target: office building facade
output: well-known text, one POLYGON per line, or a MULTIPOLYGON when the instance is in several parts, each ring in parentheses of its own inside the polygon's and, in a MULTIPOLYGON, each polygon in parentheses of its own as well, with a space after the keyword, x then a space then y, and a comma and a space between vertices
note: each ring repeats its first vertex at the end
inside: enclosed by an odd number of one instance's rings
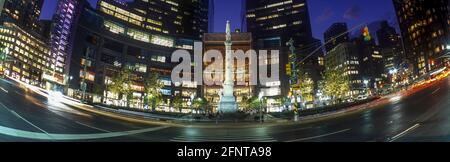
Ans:
POLYGON ((361 65, 359 59, 359 51, 357 45, 348 41, 347 43, 339 43, 336 47, 329 51, 325 57, 325 66, 326 70, 331 70, 342 69, 337 71, 344 72, 340 76, 344 77, 348 77, 348 82, 350 89, 346 94, 346 97, 358 97, 358 95, 363 94, 365 87, 362 75, 361 74, 361 65))
POLYGON ((50 70, 52 65, 51 62, 50 51, 47 40, 41 35, 41 24, 39 19, 43 3, 43 0, 23 0, 19 1, 11 0, 0 1, 0 10, 1 14, 0 21, 0 41, 4 47, 3 51, 6 53, 8 59, 3 64, 4 74, 29 84, 41 87, 46 88, 46 84, 50 79, 47 74, 50 70))
POLYGON ((209 23, 208 22, 209 0, 202 0, 188 1, 182 0, 160 1, 137 0, 130 2, 124 2, 113 0, 100 0, 97 6, 99 11, 107 18, 117 18, 121 21, 129 24, 137 28, 141 28, 145 29, 149 32, 155 34, 168 35, 191 38, 200 40, 204 33, 208 32, 209 23))
POLYGON ((53 16, 51 27, 50 40, 51 54, 52 58, 51 61, 52 67, 51 73, 53 84, 49 84, 48 86, 52 86, 52 89, 64 91, 63 87, 66 83, 69 78, 68 74, 70 66, 71 58, 73 47, 72 47, 75 35, 76 35, 75 28, 77 24, 82 11, 85 7, 85 5, 88 5, 86 0, 58 0, 55 14, 53 16))
POLYGON ((0 3, 0 9, 1 13, 0 18, 0 23, 6 22, 10 22, 15 24, 22 29, 28 32, 33 31, 39 31, 39 20, 44 0, 2 0, 0 3))
MULTIPOLYGON (((144 101, 145 94, 145 79, 156 72, 164 86, 161 90, 163 100, 161 104, 157 106, 156 111, 190 113, 187 102, 192 95, 200 97, 201 91, 194 82, 172 83, 171 78, 172 69, 179 63, 171 63, 171 57, 173 52, 180 49, 187 50, 192 54, 195 41, 202 41, 195 31, 176 32, 180 27, 172 22, 168 24, 165 23, 175 15, 170 15, 161 14, 155 18, 150 12, 161 11, 165 8, 147 8, 150 4, 143 1, 136 1, 132 3, 124 3, 116 1, 100 0, 96 10, 86 7, 81 14, 80 21, 77 25, 69 73, 68 95, 77 98, 83 97, 82 85, 85 85, 87 94, 86 98, 91 101, 110 105, 142 109, 146 108, 144 101), (128 103, 125 99, 110 91, 112 77, 123 69, 131 70, 131 82, 132 96, 128 103), (181 109, 174 109, 170 106, 178 95, 184 101, 181 109), (161 16, 166 15, 167 19, 161 16)), ((164 6, 181 6, 178 8, 174 7, 173 10, 182 9, 185 2, 176 3, 172 2, 164 2, 164 6)), ((204 26, 206 32, 208 25, 207 21, 203 21, 200 27, 204 26)), ((183 25, 185 29, 193 25, 183 25)))
POLYGON ((366 40, 363 36, 353 39, 352 42, 357 46, 359 59, 361 68, 360 73, 364 80, 369 80, 368 86, 369 88, 376 89, 380 88, 383 83, 383 74, 385 74, 384 58, 378 45, 376 44, 375 39, 366 40))
POLYGON ((377 30, 376 34, 377 34, 379 46, 382 54, 384 58, 385 72, 385 74, 388 74, 390 70, 400 69, 402 65, 406 60, 404 56, 403 45, 402 47, 401 37, 396 31, 394 27, 390 26, 387 21, 382 21, 380 29, 377 30))
POLYGON ((350 40, 349 33, 347 33, 348 29, 347 24, 345 23, 334 23, 325 31, 324 35, 324 39, 327 44, 325 45, 325 49, 327 52, 332 50, 333 48, 342 43, 349 42, 350 40))
POLYGON ((435 0, 431 1, 421 0, 393 0, 394 5, 401 32, 402 39, 405 47, 406 58, 413 64, 414 70, 414 76, 417 78, 434 71, 443 68, 448 61, 447 59, 439 58, 450 51, 449 45, 450 43, 450 2, 447 0, 435 0))
POLYGON ((3 49, 8 57, 8 61, 3 64, 4 68, 5 74, 11 77, 32 85, 43 87, 45 87, 45 81, 49 79, 46 73, 50 70, 51 64, 49 61, 51 57, 50 56, 50 50, 47 44, 36 34, 32 34, 13 23, 9 22, 4 22, 0 27, 0 41, 6 49, 3 49))
POLYGON ((247 31, 252 33, 253 37, 257 47, 285 46, 286 43, 292 38, 299 47, 306 46, 312 38, 311 24, 306 0, 288 0, 284 1, 274 0, 246 0, 246 9, 247 31), (280 42, 274 44, 274 39, 276 39, 280 42))
POLYGON ((290 90, 290 77, 288 76, 286 67, 289 62, 289 54, 291 53, 286 44, 292 39, 296 48, 296 59, 297 57, 299 62, 301 58, 306 58, 306 56, 318 58, 316 54, 309 56, 312 48, 316 42, 314 40, 312 36, 311 26, 308 8, 306 0, 287 0, 283 1, 275 0, 247 0, 245 3, 246 12, 245 16, 246 22, 246 31, 252 33, 253 37, 253 47, 257 50, 279 50, 280 54, 279 60, 280 70, 280 82, 269 86, 264 85, 260 85, 260 91, 266 91, 265 96, 271 98, 278 96, 282 96, 286 97, 290 90))

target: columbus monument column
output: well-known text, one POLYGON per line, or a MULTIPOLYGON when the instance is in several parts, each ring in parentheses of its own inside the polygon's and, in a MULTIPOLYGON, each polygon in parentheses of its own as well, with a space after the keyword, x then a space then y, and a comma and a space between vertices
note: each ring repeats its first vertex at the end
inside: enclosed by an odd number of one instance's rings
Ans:
POLYGON ((221 96, 218 109, 220 112, 227 113, 232 113, 237 112, 238 108, 236 101, 236 99, 233 93, 234 93, 233 64, 234 63, 233 59, 231 46, 232 46, 231 34, 230 25, 230 21, 227 21, 226 27, 226 31, 225 52, 226 50, 225 57, 225 79, 223 85, 222 94, 220 94, 221 96))

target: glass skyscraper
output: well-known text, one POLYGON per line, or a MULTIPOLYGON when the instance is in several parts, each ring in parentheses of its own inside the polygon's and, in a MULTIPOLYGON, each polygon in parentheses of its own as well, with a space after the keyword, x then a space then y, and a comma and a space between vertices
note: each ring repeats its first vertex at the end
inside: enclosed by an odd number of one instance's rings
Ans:
POLYGON ((56 12, 53 18, 53 23, 51 31, 51 39, 50 43, 51 47, 52 65, 52 70, 47 73, 52 75, 56 83, 61 85, 65 84, 65 83, 68 78, 67 74, 71 58, 73 40, 75 35, 74 28, 75 28, 82 10, 87 2, 84 0, 58 0, 56 12))
POLYGON ((112 0, 100 0, 98 3, 98 9, 107 17, 113 17, 118 18, 125 22, 132 24, 136 27, 145 29, 152 33, 156 34, 176 36, 189 37, 200 40, 202 36, 202 34, 207 32, 209 27, 208 18, 209 14, 208 11, 210 6, 209 4, 209 0, 197 0, 193 1, 177 0, 155 1, 141 0, 137 0, 130 2, 124 2, 112 0))
MULTIPOLYGON (((260 91, 265 93, 263 94, 268 97, 286 96, 292 90, 290 86, 290 78, 287 73, 287 64, 294 61, 288 59, 291 52, 285 44, 292 39, 296 48, 296 60, 293 62, 298 62, 303 59, 314 60, 315 64, 319 63, 318 58, 319 52, 309 55, 320 46, 320 42, 313 38, 312 33, 310 19, 307 2, 306 0, 246 0, 244 5, 246 11, 244 24, 246 24, 246 31, 252 33, 254 50, 280 50, 279 62, 280 68, 280 82, 270 85, 272 86, 260 85, 260 91)), ((301 67, 308 70, 311 75, 318 75, 318 66, 309 64, 301 67)))

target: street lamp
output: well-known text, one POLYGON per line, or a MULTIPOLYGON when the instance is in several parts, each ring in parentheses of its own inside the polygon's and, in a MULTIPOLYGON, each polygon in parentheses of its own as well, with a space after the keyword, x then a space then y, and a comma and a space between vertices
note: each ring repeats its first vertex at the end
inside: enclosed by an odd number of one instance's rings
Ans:
POLYGON ((188 101, 188 107, 189 105, 191 112, 190 110, 191 115, 191 119, 192 121, 193 113, 193 104, 195 96, 195 94, 191 94, 190 99, 189 103, 188 101))
POLYGON ((87 88, 87 84, 86 79, 88 75, 87 69, 88 67, 88 61, 89 63, 88 59, 90 52, 90 48, 88 48, 86 52, 84 57, 83 72, 83 76, 81 86, 82 93, 83 97, 82 95, 82 100, 83 102, 87 102, 86 94, 87 92, 86 93, 87 88))
POLYGON ((389 72, 389 74, 390 74, 392 78, 391 79, 391 84, 393 84, 395 88, 396 85, 395 80, 397 80, 398 69, 394 68, 395 69, 391 69, 389 72))
POLYGON ((366 88, 367 90, 368 88, 369 80, 364 80, 363 82, 366 88))
POLYGON ((197 114, 202 113, 202 114, 206 114, 206 109, 204 104, 205 100, 204 102, 203 98, 199 97, 198 96, 197 101, 198 103, 199 101, 200 105, 199 109, 197 109, 197 114))
POLYGON ((190 98, 192 102, 193 99, 194 101, 195 95, 195 94, 191 94, 190 98))
POLYGON ((0 46, 3 46, 1 47, 0 48, 1 48, 0 55, 0 70, 1 70, 0 72, 3 72, 4 68, 5 70, 6 68, 5 62, 6 62, 8 58, 9 48, 8 48, 4 46, 2 45, 4 44, 0 44, 0 46))
POLYGON ((446 53, 440 57, 439 58, 441 59, 450 58, 450 45, 447 45, 446 47, 447 53, 446 53))
POLYGON ((147 109, 148 109, 150 105, 152 110, 153 110, 153 101, 154 97, 153 99, 153 94, 149 93, 151 94, 147 94, 147 100, 146 98, 147 102, 147 104, 146 105, 147 109))
POLYGON ((262 121, 263 119, 262 107, 263 101, 262 100, 264 93, 262 92, 260 92, 258 96, 258 98, 260 102, 260 123, 264 122, 262 121))
POLYGON ((369 80, 364 80, 363 82, 365 85, 366 90, 366 94, 369 95, 369 91, 367 90, 369 90, 368 83, 369 85, 369 80))
POLYGON ((187 103, 188 106, 191 106, 192 103, 190 99, 187 103))
POLYGON ((393 69, 388 72, 392 75, 396 74, 398 71, 398 69, 394 69, 396 68, 393 69))

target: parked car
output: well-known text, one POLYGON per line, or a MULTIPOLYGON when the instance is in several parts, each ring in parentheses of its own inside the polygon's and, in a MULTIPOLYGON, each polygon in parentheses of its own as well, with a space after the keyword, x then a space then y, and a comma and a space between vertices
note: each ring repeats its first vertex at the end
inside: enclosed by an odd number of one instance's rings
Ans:
POLYGON ((368 96, 366 95, 359 95, 357 98, 357 100, 364 100, 368 99, 368 96))

